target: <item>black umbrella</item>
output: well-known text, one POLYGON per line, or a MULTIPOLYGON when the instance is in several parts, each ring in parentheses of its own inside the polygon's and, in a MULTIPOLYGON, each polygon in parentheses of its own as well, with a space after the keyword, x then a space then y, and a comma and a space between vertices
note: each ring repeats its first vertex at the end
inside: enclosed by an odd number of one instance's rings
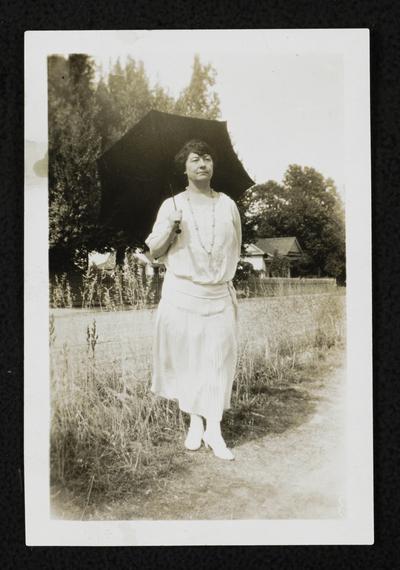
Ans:
POLYGON ((189 139, 202 139, 217 152, 217 162, 211 184, 216 191, 222 191, 237 200, 246 189, 253 185, 254 181, 249 177, 233 149, 227 129, 226 122, 186 117, 152 110, 147 114, 127 133, 98 159, 98 166, 102 190, 102 196, 100 220, 105 224, 125 230, 135 239, 143 241, 150 232, 160 205, 165 198, 184 189, 186 180, 183 176, 174 172, 174 156, 189 139))

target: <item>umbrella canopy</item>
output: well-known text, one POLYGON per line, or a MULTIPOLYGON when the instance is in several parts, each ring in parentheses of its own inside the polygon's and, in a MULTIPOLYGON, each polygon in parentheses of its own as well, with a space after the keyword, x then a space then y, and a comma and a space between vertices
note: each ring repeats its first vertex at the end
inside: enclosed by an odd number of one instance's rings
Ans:
POLYGON ((233 149, 227 129, 227 122, 186 117, 152 110, 146 115, 116 143, 97 160, 102 190, 102 198, 100 219, 104 223, 124 230, 135 239, 143 241, 150 232, 159 207, 164 199, 171 195, 171 186, 174 193, 183 191, 187 179, 174 171, 174 156, 189 139, 202 139, 216 150, 217 162, 210 185, 217 191, 222 191, 237 200, 245 190, 254 184, 253 180, 249 177, 233 149))

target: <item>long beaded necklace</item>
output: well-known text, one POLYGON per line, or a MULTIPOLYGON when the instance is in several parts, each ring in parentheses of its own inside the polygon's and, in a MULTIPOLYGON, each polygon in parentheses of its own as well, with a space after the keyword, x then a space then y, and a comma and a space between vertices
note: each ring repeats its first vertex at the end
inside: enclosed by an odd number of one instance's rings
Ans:
POLYGON ((209 262, 211 263, 211 256, 215 241, 215 201, 213 191, 211 188, 212 208, 212 236, 210 245, 209 249, 206 248, 202 240, 200 233, 198 224, 193 210, 192 205, 190 200, 189 191, 187 191, 186 196, 189 207, 199 242, 202 248, 207 254, 209 258, 209 262))

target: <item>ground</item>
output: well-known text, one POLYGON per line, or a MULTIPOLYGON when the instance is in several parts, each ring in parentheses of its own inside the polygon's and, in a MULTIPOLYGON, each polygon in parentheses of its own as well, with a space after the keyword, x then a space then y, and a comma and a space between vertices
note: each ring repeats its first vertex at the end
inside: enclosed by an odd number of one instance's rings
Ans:
MULTIPOLYGON (((345 513, 344 485, 345 481, 345 367, 343 347, 335 347, 328 352, 320 368, 315 369, 294 386, 279 395, 281 399, 289 398, 306 404, 301 407, 300 421, 290 423, 278 433, 266 430, 265 434, 234 447, 235 460, 230 462, 215 458, 210 450, 203 448, 195 452, 186 452, 187 458, 183 466, 169 476, 150 484, 123 500, 88 509, 83 517, 90 520, 149 520, 254 519, 321 519, 342 518, 345 513)), ((82 518, 82 513, 60 510, 53 515, 63 518, 82 518)))

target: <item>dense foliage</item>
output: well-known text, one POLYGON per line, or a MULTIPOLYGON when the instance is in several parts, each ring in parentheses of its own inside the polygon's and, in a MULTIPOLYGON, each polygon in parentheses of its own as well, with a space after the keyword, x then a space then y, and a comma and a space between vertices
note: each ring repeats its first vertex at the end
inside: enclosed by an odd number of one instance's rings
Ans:
POLYGON ((64 271, 73 266, 85 267, 88 252, 92 250, 105 251, 114 248, 120 251, 138 244, 132 243, 124 233, 100 226, 97 222, 100 204, 100 186, 95 162, 101 153, 121 137, 151 109, 205 118, 219 118, 219 96, 212 90, 215 83, 215 72, 210 64, 204 65, 195 56, 191 81, 175 101, 161 85, 151 86, 142 63, 129 58, 124 66, 117 60, 107 77, 96 78, 96 69, 93 60, 86 54, 73 54, 66 58, 56 55, 48 58, 49 140, 49 221, 50 269, 64 271))
POLYGON ((296 267, 298 274, 335 277, 343 283, 345 279, 345 224, 343 204, 332 179, 326 179, 314 169, 293 164, 288 167, 281 185, 273 180, 257 185, 247 191, 241 201, 244 235, 248 236, 248 241, 253 241, 258 237, 283 237, 296 236, 305 254, 296 267))

